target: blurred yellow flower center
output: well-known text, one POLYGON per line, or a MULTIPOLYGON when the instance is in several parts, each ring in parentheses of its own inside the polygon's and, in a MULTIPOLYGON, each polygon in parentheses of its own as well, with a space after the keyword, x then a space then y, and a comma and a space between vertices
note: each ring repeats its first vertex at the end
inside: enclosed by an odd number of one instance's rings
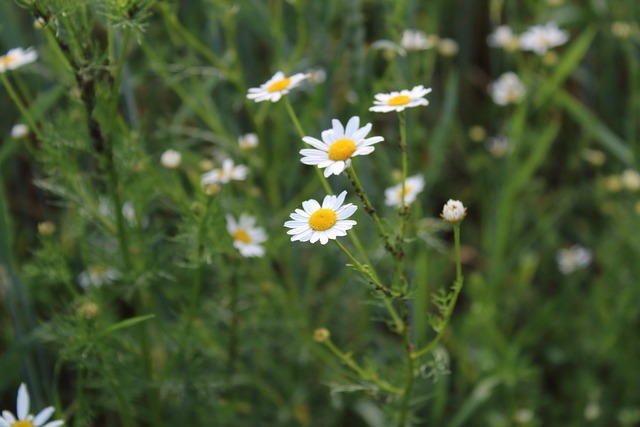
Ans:
POLYGON ((251 239, 249 235, 245 230, 239 229, 233 233, 234 240, 235 239, 247 244, 251 242, 251 239))
POLYGON ((310 226, 313 230, 320 231, 324 231, 332 227, 336 224, 337 220, 337 216, 335 212, 331 209, 321 208, 312 214, 308 222, 310 226))
POLYGON ((406 95, 398 95, 388 100, 388 104, 391 106, 399 106, 407 104, 411 101, 410 97, 406 95))
POLYGON ((356 149, 356 145, 353 140, 347 138, 343 138, 336 141, 331 145, 328 151, 328 155, 330 159, 335 161, 339 160, 343 161, 349 159, 356 149))
POLYGON ((107 266, 103 264, 95 264, 90 267, 91 274, 92 273, 101 276, 105 275, 107 271, 107 266))
POLYGON ((401 187, 398 191, 398 196, 401 200, 404 194, 405 197, 411 190, 411 188, 409 185, 405 185, 404 188, 404 193, 402 188, 401 187))
POLYGON ((266 89, 270 92, 274 92, 281 91, 287 88, 290 84, 290 78, 285 78, 270 84, 266 89))
POLYGON ((0 57, 0 63, 4 66, 6 66, 14 62, 14 59, 12 55, 5 55, 0 57))
POLYGON ((18 421, 12 424, 12 427, 34 427, 33 423, 29 421, 24 421, 20 420, 22 421, 18 421))

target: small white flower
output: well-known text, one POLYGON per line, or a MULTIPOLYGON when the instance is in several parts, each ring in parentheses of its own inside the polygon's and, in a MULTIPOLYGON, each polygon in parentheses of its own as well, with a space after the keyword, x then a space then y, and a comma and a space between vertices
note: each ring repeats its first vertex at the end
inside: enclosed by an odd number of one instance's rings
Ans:
POLYGON ((496 27, 492 33, 488 35, 487 40, 488 46, 496 48, 501 48, 507 50, 514 50, 518 48, 519 44, 519 39, 517 35, 513 33, 512 29, 506 25, 501 25, 496 27))
POLYGON ((342 205, 346 196, 347 192, 343 191, 339 196, 333 196, 327 195, 324 199, 321 206, 316 200, 311 199, 302 203, 303 209, 296 209, 295 212, 290 214, 292 220, 284 222, 284 226, 291 229, 286 233, 292 235, 291 241, 297 241, 314 243, 318 241, 324 245, 331 239, 335 239, 340 236, 346 236, 348 230, 357 224, 356 221, 347 219, 357 210, 356 206, 350 203, 342 205))
POLYGON ((225 159, 221 168, 214 169, 202 175, 201 180, 201 185, 227 183, 232 180, 245 180, 248 173, 248 168, 244 165, 234 165, 233 159, 225 159))
POLYGON ((419 30, 408 29, 403 32, 400 44, 406 51, 411 51, 426 50, 432 48, 434 45, 432 39, 428 38, 425 33, 419 30))
POLYGON ((501 75, 489 88, 489 92, 495 103, 499 105, 517 104, 523 99, 526 93, 526 90, 522 82, 516 74, 512 72, 508 72, 501 75))
POLYGON ((29 133, 29 128, 27 125, 23 124, 17 124, 12 127, 11 132, 11 137, 15 139, 20 139, 26 137, 29 133))
POLYGON ((564 275, 572 273, 578 269, 588 266, 591 262, 592 258, 592 254, 590 250, 580 245, 574 245, 569 248, 564 248, 559 250, 556 258, 559 269, 564 275))
POLYGON ((551 48, 565 44, 568 41, 569 37, 567 32, 559 29, 555 22, 550 22, 543 26, 533 26, 527 29, 527 31, 522 34, 519 39, 520 46, 523 51, 532 51, 539 55, 543 55, 551 48))
POLYGON ((238 139, 238 144, 241 149, 246 151, 254 148, 258 146, 259 141, 257 135, 254 133, 246 133, 248 134, 241 135, 238 139))
POLYGON ((620 177, 622 184, 627 190, 632 191, 636 191, 640 190, 640 174, 635 170, 627 169, 623 171, 620 177))
POLYGON ((90 286, 97 287, 117 281, 121 277, 120 273, 116 270, 103 264, 95 264, 79 274, 77 280, 81 287, 87 290, 90 286))
POLYGON ((275 102, 281 99, 282 96, 288 94, 290 90, 297 86, 309 76, 303 73, 298 73, 289 77, 285 77, 284 73, 277 71, 272 78, 258 88, 250 88, 247 98, 256 102, 260 102, 268 100, 275 102))
POLYGON ((510 141, 506 136, 502 135, 498 135, 498 136, 486 138, 485 146, 492 156, 496 158, 502 158, 508 153, 510 146, 510 141))
POLYGON ((234 240, 233 246, 239 251, 243 257, 262 257, 265 253, 265 249, 260 244, 266 241, 267 237, 263 228, 255 227, 255 217, 242 213, 238 221, 231 215, 226 215, 227 229, 234 240))
POLYGON ((465 217, 467 213, 466 207, 459 201, 450 199, 444 206, 442 211, 441 216, 444 220, 453 223, 458 223, 462 221, 465 217))
POLYGON ((25 50, 21 48, 15 48, 8 51, 8 53, 3 56, 0 56, 0 74, 8 70, 13 70, 25 65, 36 61, 38 56, 36 52, 33 48, 29 48, 25 50))
POLYGON ((422 85, 413 87, 411 90, 394 91, 390 93, 380 93, 375 95, 374 106, 369 108, 370 111, 377 112, 387 112, 396 111, 401 112, 406 108, 419 106, 421 105, 425 106, 429 104, 428 100, 423 97, 431 92, 432 88, 426 88, 422 85))
POLYGON ((164 151, 161 157, 161 165, 167 169, 176 169, 180 166, 182 161, 182 157, 181 153, 175 150, 172 149, 164 151))
POLYGON ((372 128, 370 123, 360 128, 360 117, 354 116, 348 122, 346 126, 336 119, 332 120, 332 128, 322 132, 322 141, 308 136, 303 137, 303 141, 315 148, 303 149, 299 152, 302 156, 301 163, 309 165, 316 165, 320 168, 326 168, 324 172, 325 178, 332 174, 338 175, 350 166, 352 157, 360 155, 367 155, 374 151, 373 144, 383 141, 384 137, 378 137, 365 138, 372 128))
POLYGON ((449 38, 441 38, 438 42, 437 49, 440 54, 446 57, 452 57, 456 55, 459 51, 459 47, 458 43, 454 40, 449 38))
POLYGON ((30 397, 26 386, 23 382, 19 388, 17 396, 17 418, 11 411, 5 410, 0 417, 0 427, 58 427, 63 425, 65 421, 59 420, 53 421, 46 423, 55 411, 53 406, 49 406, 41 411, 35 416, 29 413, 30 405, 30 397))
MULTIPOLYGON (((425 182, 422 175, 414 175, 416 176, 409 177, 405 180, 404 191, 404 201, 406 206, 410 205, 416 200, 419 193, 424 189, 425 182)), ((393 206, 398 208, 402 208, 402 197, 403 193, 402 182, 385 190, 385 204, 389 206, 393 206)))

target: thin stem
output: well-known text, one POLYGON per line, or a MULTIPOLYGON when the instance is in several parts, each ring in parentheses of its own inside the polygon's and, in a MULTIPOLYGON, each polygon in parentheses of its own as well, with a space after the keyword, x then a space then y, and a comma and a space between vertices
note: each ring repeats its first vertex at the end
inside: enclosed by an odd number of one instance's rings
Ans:
POLYGON ((406 194, 407 162, 406 122, 404 111, 397 113, 399 114, 400 128, 400 144, 402 164, 401 199, 401 208, 399 212, 400 222, 395 248, 396 282, 399 286, 403 281, 403 266, 404 252, 403 248, 404 240, 404 235, 406 223, 406 217, 408 213, 408 209, 405 198, 406 194))
POLYGON ((35 120, 14 89, 12 85, 4 73, 0 71, 0 78, 10 96, 20 111, 20 112, 33 132, 35 133, 38 139, 42 140, 42 134, 38 128, 36 124, 35 120))
POLYGON ((414 382, 414 378, 415 362, 412 356, 413 352, 413 345, 411 342, 411 330, 409 320, 409 312, 408 301, 404 300, 404 306, 403 315, 405 319, 405 327, 402 333, 403 340, 407 355, 407 381, 404 388, 401 406, 399 427, 403 427, 405 426, 410 415, 410 410, 409 405, 411 393, 414 382))

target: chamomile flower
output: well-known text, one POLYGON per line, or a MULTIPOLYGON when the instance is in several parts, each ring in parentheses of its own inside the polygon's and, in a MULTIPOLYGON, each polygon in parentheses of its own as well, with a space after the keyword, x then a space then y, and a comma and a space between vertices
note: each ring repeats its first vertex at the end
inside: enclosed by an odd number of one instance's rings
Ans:
POLYGON ((80 273, 77 279, 80 286, 87 290, 90 286, 97 287, 114 282, 120 279, 121 276, 119 272, 113 268, 103 264, 99 263, 90 266, 88 269, 80 273))
POLYGON ((226 215, 227 230, 234 240, 233 245, 244 257, 262 257, 265 253, 265 249, 260 244, 266 241, 266 234, 263 228, 255 227, 255 217, 242 213, 237 222, 232 215, 226 215))
POLYGON ((501 25, 496 27, 492 33, 488 35, 487 40, 488 46, 496 48, 501 48, 510 51, 516 50, 519 46, 519 38, 508 25, 501 25))
POLYGON ((288 94, 290 90, 297 86, 309 76, 303 73, 298 73, 286 78, 283 72, 279 71, 274 74, 274 76, 258 88, 250 88, 247 98, 256 102, 260 102, 268 100, 276 103, 284 95, 288 94))
POLYGON ((425 106, 429 104, 428 100, 423 97, 431 92, 432 88, 426 88, 422 85, 413 87, 411 90, 394 91, 390 93, 380 93, 375 95, 374 106, 369 108, 370 111, 377 112, 387 112, 396 111, 401 112, 406 108, 420 106, 425 106))
POLYGON ((55 411, 53 406, 49 406, 41 411, 35 416, 29 413, 30 405, 30 397, 26 386, 23 382, 19 388, 17 396, 17 418, 11 411, 5 410, 0 417, 0 427, 56 427, 64 425, 64 421, 60 420, 47 422, 55 411))
POLYGON ((248 173, 248 168, 244 165, 234 165, 233 159, 225 159, 222 164, 222 168, 216 168, 202 175, 201 180, 201 184, 204 186, 210 184, 225 184, 232 180, 245 180, 248 173))
POLYGON ((489 93, 495 103, 499 105, 517 104, 524 98, 526 91, 525 86, 516 74, 512 72, 505 72, 498 79, 489 86, 489 93))
POLYGON ((339 196, 327 195, 324 199, 321 206, 316 200, 311 199, 303 202, 302 205, 303 209, 298 209, 293 213, 289 214, 292 220, 284 222, 284 226, 291 229, 286 233, 292 235, 291 241, 297 241, 314 243, 318 241, 324 245, 331 239, 335 239, 340 236, 345 236, 348 230, 356 225, 356 221, 347 219, 357 210, 356 206, 350 203, 343 205, 347 192, 343 191, 339 196))
POLYGON ((29 134, 29 128, 27 125, 23 124, 17 124, 12 127, 11 132, 11 137, 15 139, 21 139, 25 137, 29 134))
MULTIPOLYGON (((425 182, 422 175, 414 175, 416 176, 409 177, 405 180, 404 191, 404 201, 407 206, 415 202, 419 193, 424 189, 425 182)), ((402 207, 403 188, 402 183, 396 185, 385 190, 385 204, 389 206, 393 206, 398 208, 402 207)))
POLYGON ((425 33, 419 30, 408 29, 403 32, 400 44, 406 51, 413 51, 426 50, 432 48, 435 44, 432 38, 428 38, 425 33))
POLYGON ((572 273, 579 269, 587 267, 591 262, 592 258, 592 254, 590 250, 580 245, 574 245, 569 248, 563 248, 558 251, 556 258, 559 269, 564 275, 572 273))
POLYGON ((539 55, 543 55, 550 49, 565 44, 569 38, 567 31, 560 30, 555 22, 550 22, 543 26, 533 26, 527 29, 527 31, 520 36, 519 40, 520 46, 523 51, 532 51, 539 55))
POLYGON ((29 48, 25 50, 21 48, 15 48, 8 51, 6 55, 0 56, 0 74, 8 70, 13 70, 25 65, 36 61, 38 56, 36 52, 33 48, 29 48))
POLYGON ((354 115, 344 127, 336 118, 332 122, 333 128, 322 132, 322 141, 308 136, 303 137, 303 141, 315 148, 303 149, 299 152, 302 156, 301 162, 308 165, 317 165, 320 169, 325 168, 324 174, 325 178, 332 174, 338 175, 350 166, 352 157, 360 155, 367 155, 374 151, 373 144, 383 141, 384 137, 378 137, 365 138, 373 126, 369 123, 360 128, 360 118, 354 115))
POLYGON ((250 133, 242 135, 238 138, 238 144, 241 149, 245 151, 250 150, 257 147, 259 142, 257 135, 254 133, 250 133))
POLYGON ((467 212, 467 208, 459 201, 450 199, 444 206, 442 211, 441 216, 445 221, 452 223, 458 223, 462 221, 466 216, 467 212))
POLYGON ((173 149, 169 149, 162 153, 160 161, 163 167, 170 170, 176 169, 180 166, 182 161, 182 157, 181 153, 173 149))

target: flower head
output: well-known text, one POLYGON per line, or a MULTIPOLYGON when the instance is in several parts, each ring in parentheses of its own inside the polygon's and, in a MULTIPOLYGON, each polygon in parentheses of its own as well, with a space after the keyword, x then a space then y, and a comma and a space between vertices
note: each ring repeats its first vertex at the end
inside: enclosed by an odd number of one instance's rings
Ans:
POLYGON ((244 165, 234 165, 233 159, 225 159, 222 164, 222 168, 216 168, 202 175, 201 180, 201 184, 204 186, 210 184, 225 184, 232 180, 245 180, 248 173, 248 168, 244 165))
POLYGON ((438 53, 446 57, 451 57, 456 56, 459 50, 459 46, 455 40, 448 38, 441 38, 438 42, 437 47, 438 53))
POLYGON ((569 248, 564 248, 559 250, 556 257, 559 269, 564 275, 569 274, 581 268, 588 266, 591 262, 592 258, 592 254, 590 250, 580 245, 574 245, 569 248))
POLYGON ((519 46, 519 39, 517 35, 513 33, 511 27, 505 25, 501 25, 496 27, 492 33, 488 35, 487 39, 487 43, 490 47, 499 48, 511 51, 517 49, 519 46))
POLYGON ((10 70, 16 69, 22 66, 36 61, 38 56, 36 51, 32 48, 25 50, 21 48, 15 48, 8 51, 6 55, 0 56, 0 73, 10 70))
POLYGON ((408 29, 403 32, 400 44, 406 51, 411 51, 426 50, 432 48, 434 45, 433 39, 427 37, 425 33, 419 30, 408 29))
POLYGON ((512 72, 508 72, 501 75, 489 88, 489 92, 495 103, 499 105, 517 104, 523 99, 526 93, 526 90, 522 82, 516 74, 512 72))
POLYGON ((523 51, 533 51, 538 55, 542 55, 546 53, 548 49, 565 44, 568 41, 569 37, 567 32, 559 29, 555 22, 550 22, 543 26, 533 26, 527 29, 527 31, 520 36, 519 40, 520 46, 523 51))
POLYGON ((260 244, 266 241, 266 235, 264 229, 259 227, 255 227, 255 217, 242 213, 238 221, 231 215, 226 215, 227 230, 234 240, 233 246, 240 251, 241 255, 245 257, 262 257, 265 253, 265 249, 260 244))
POLYGON ((288 94, 290 90, 297 86, 309 76, 303 73, 298 73, 289 77, 285 77, 284 73, 277 71, 272 78, 258 88, 250 88, 246 98, 259 102, 269 100, 276 103, 282 96, 288 94))
POLYGON ((173 149, 169 149, 164 152, 161 157, 161 165, 167 169, 177 169, 180 165, 182 161, 182 157, 181 153, 173 149))
POLYGON ((119 272, 113 268, 103 264, 99 263, 90 266, 88 269, 80 273, 77 278, 78 282, 84 289, 88 289, 90 286, 99 287, 103 285, 117 281, 121 276, 119 272))
POLYGON ((370 111, 379 112, 404 111, 405 108, 413 107, 422 105, 425 106, 429 104, 428 100, 423 97, 431 92, 432 88, 426 88, 422 85, 413 87, 411 90, 394 91, 390 93, 380 93, 375 95, 374 106, 369 108, 370 111))
POLYGON ((26 137, 29 133, 29 128, 27 125, 23 124, 17 124, 12 127, 11 132, 11 137, 15 139, 20 139, 26 137))
POLYGON ((241 135, 238 139, 238 144, 240 148, 241 149, 247 151, 245 150, 250 150, 258 146, 259 141, 257 135, 254 133, 249 133, 247 134, 241 135))
POLYGON ((343 205, 347 192, 343 191, 339 196, 327 195, 324 199, 321 206, 316 200, 311 199, 302 203, 303 209, 296 209, 294 213, 290 214, 291 221, 285 221, 284 226, 291 229, 286 233, 292 236, 290 241, 296 241, 316 243, 319 240, 321 244, 325 244, 331 239, 335 239, 340 236, 345 236, 347 231, 356 225, 356 221, 347 219, 357 210, 356 206, 350 203, 343 205))
POLYGON ((44 409, 35 416, 29 413, 30 405, 30 397, 26 386, 23 382, 19 388, 17 396, 17 418, 11 411, 5 410, 0 417, 0 427, 57 427, 63 425, 65 421, 59 420, 47 422, 54 412, 54 407, 50 406, 44 409))
POLYGON ((467 213, 466 207, 459 201, 450 199, 444 206, 441 216, 444 220, 453 223, 458 223, 462 221, 465 217, 467 213))
POLYGON ((409 177, 405 180, 404 191, 401 183, 386 189, 385 192, 385 204, 389 206, 393 206, 398 208, 402 208, 402 197, 404 192, 404 201, 405 205, 409 205, 416 201, 418 195, 424 188, 425 182, 422 175, 414 175, 416 176, 409 177))
POLYGON ((301 162, 308 165, 316 165, 320 168, 326 168, 324 174, 325 178, 332 174, 338 175, 351 164, 351 158, 360 155, 367 155, 374 151, 373 144, 383 141, 384 137, 378 137, 365 138, 373 126, 369 123, 360 128, 360 118, 354 115, 344 127, 336 118, 332 122, 333 128, 322 132, 322 141, 308 136, 303 137, 303 141, 315 148, 302 149, 299 153, 303 155, 301 162))

